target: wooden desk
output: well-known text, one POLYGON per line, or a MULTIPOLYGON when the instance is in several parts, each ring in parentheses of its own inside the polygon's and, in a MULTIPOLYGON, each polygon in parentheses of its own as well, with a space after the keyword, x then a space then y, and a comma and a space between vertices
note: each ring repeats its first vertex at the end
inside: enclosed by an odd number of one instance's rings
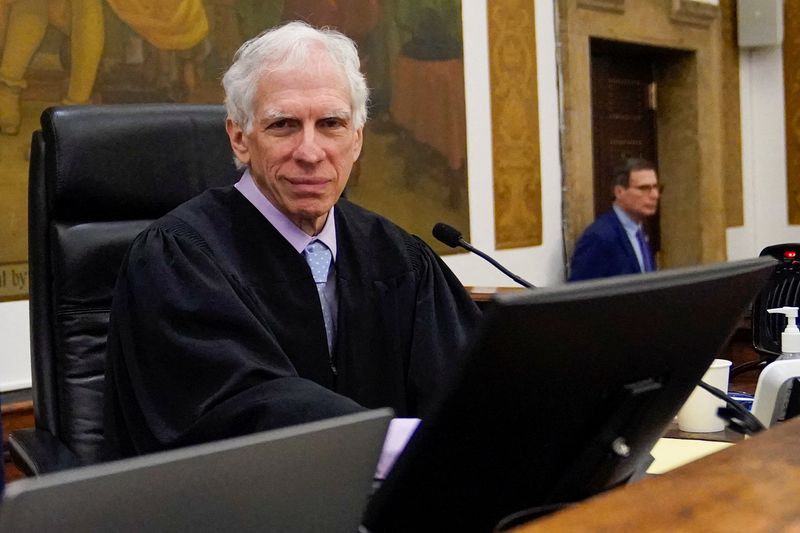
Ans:
POLYGON ((482 310, 486 309, 494 297, 496 295, 500 293, 517 293, 529 290, 521 287, 474 287, 468 286, 466 289, 472 299, 482 310))
POLYGON ((549 516, 515 528, 514 533, 607 531, 612 532, 641 531, 680 532, 746 531, 750 533, 800 530, 800 418, 795 418, 743 442, 663 475, 645 479, 639 482, 599 496, 549 516))

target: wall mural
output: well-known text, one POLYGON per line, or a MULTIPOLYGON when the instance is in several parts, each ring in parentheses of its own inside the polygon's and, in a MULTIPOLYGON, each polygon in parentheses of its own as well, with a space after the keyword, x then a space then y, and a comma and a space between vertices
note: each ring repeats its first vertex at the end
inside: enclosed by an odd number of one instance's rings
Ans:
POLYGON ((56 105, 167 102, 221 103, 220 77, 241 42, 282 21, 302 19, 314 25, 335 27, 356 40, 372 94, 363 153, 351 176, 347 191, 349 198, 388 217, 429 242, 439 254, 453 252, 429 236, 434 222, 443 221, 460 228, 468 239, 469 215, 467 198, 466 133, 460 0, 0 0, 0 261, 0 300, 27 298, 27 176, 30 139, 43 109, 56 105))

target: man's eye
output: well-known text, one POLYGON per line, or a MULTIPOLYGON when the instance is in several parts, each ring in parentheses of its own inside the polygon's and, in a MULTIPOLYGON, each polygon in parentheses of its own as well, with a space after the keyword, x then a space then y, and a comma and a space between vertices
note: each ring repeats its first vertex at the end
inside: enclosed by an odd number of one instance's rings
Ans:
POLYGON ((290 126, 290 121, 287 119, 281 119, 271 123, 268 125, 268 129, 282 129, 286 128, 290 126))
POLYGON ((322 121, 322 126, 326 128, 333 128, 344 127, 345 124, 343 120, 338 118, 327 118, 322 121))

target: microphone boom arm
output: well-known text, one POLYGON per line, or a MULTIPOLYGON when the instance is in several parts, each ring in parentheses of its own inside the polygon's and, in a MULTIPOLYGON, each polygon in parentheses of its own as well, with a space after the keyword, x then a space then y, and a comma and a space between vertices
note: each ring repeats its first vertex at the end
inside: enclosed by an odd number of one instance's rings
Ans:
POLYGON ((479 250, 461 238, 458 238, 458 245, 473 253, 481 257, 490 263, 518 284, 526 288, 535 288, 534 285, 511 272, 494 259, 487 254, 479 250))
POLYGON ((485 253, 479 250, 463 239, 461 234, 458 230, 447 224, 439 222, 433 228, 432 233, 435 238, 444 244, 452 248, 461 247, 479 256, 487 261, 518 284, 526 288, 535 288, 535 286, 522 278, 514 274, 504 267, 494 259, 485 253))

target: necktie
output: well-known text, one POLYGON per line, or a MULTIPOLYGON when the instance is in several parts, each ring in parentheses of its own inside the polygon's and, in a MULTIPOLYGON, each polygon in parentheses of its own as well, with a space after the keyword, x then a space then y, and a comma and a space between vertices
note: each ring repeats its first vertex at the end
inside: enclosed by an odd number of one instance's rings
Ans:
POLYGON ((652 254, 647 237, 646 237, 642 228, 639 228, 636 234, 637 239, 640 249, 642 255, 643 269, 644 272, 650 272, 655 270, 655 266, 652 254))
POLYGON ((332 351, 334 332, 333 322, 324 291, 326 284, 332 259, 332 254, 329 248, 323 243, 319 241, 313 241, 305 248, 304 253, 305 258, 310 268, 319 295, 328 343, 329 351, 332 351))
POLYGON ((315 282, 319 288, 320 284, 324 288, 327 279, 332 257, 331 252, 325 244, 320 241, 315 240, 308 245, 305 250, 305 256, 311 270, 315 282))

